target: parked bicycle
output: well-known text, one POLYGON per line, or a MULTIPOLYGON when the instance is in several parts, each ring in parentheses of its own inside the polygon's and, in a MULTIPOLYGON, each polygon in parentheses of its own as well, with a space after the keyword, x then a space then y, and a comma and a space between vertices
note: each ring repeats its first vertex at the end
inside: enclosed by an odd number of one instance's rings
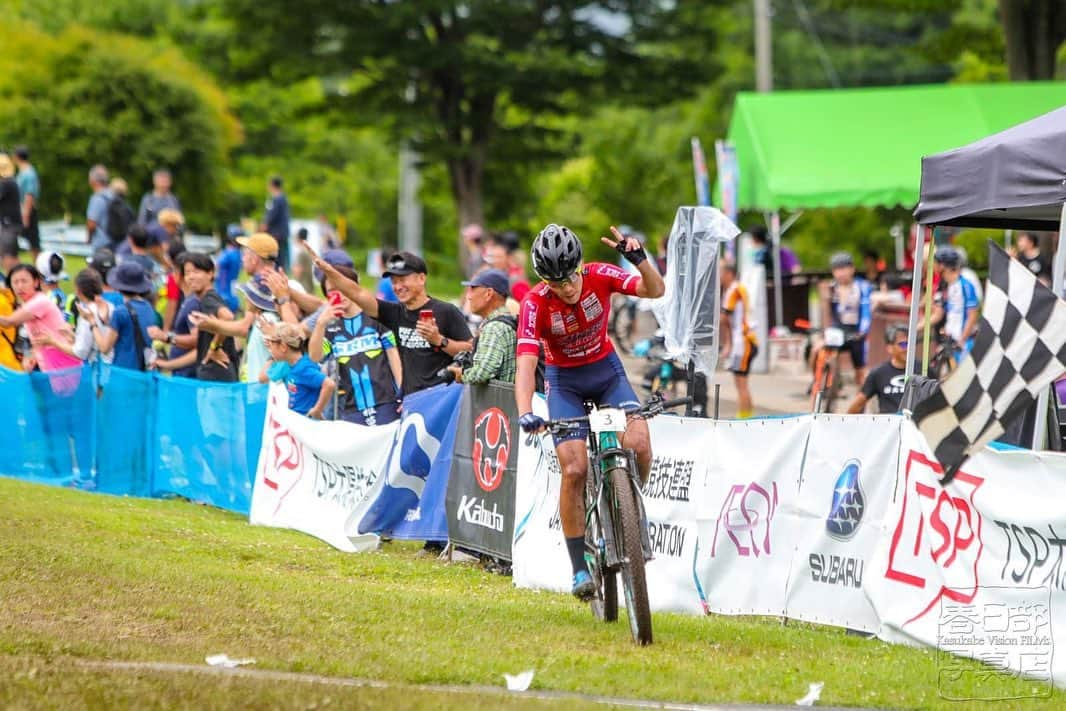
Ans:
MULTIPOLYGON (((839 369, 839 356, 849 342, 854 338, 861 338, 861 336, 851 336, 841 328, 831 327, 821 330, 822 342, 816 353, 813 366, 814 374, 810 392, 812 413, 832 413, 834 405, 841 395, 842 385, 839 369)), ((797 320, 794 325, 800 330, 805 331, 812 337, 818 332, 810 327, 809 321, 797 320)))
POLYGON ((625 432, 628 417, 651 418, 670 408, 688 404, 689 398, 665 401, 661 394, 655 394, 642 407, 627 411, 615 408, 596 408, 593 403, 586 403, 587 416, 547 421, 544 426, 548 433, 559 434, 588 425, 589 469, 586 488, 586 558, 597 591, 590 603, 594 615, 608 623, 618 619, 618 573, 621 577, 632 638, 637 644, 646 645, 652 642, 651 616, 647 593, 645 563, 653 558, 643 503, 640 492, 641 484, 634 452, 620 445, 620 433, 625 432))

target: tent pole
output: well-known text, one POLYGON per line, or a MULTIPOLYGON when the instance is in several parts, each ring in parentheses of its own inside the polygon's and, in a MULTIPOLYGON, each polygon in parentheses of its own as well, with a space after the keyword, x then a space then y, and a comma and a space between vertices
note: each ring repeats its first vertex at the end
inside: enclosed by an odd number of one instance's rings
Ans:
POLYGON ((921 289, 921 272, 923 264, 923 252, 925 228, 919 224, 915 239, 913 272, 912 279, 912 289, 908 330, 908 345, 905 375, 908 379, 917 374, 915 366, 916 349, 911 344, 915 344, 917 333, 918 317, 921 289))
MULTIPOLYGON (((1064 203, 1060 215, 1060 227, 1058 235, 1058 241, 1053 262, 1052 283, 1052 289, 1056 296, 1062 299, 1064 278, 1066 274, 1066 250, 1064 246, 1063 234, 1066 229, 1066 203, 1064 203)), ((1042 391, 1038 398, 1032 445, 1032 450, 1040 450, 1045 447, 1048 424, 1048 404, 1051 386, 1042 391)))
MULTIPOLYGON (((935 239, 933 231, 936 228, 926 228, 929 238, 929 252, 928 265, 926 273, 926 291, 924 295, 926 320, 926 326, 923 337, 923 352, 922 375, 927 377, 930 360, 930 346, 932 330, 929 322, 932 311, 934 266, 935 262, 935 239)), ((923 239, 923 249, 925 240, 923 239)))
POLYGON ((1013 237, 1013 229, 1006 229, 1004 232, 1004 244, 1003 246, 1005 251, 1009 251, 1012 245, 1013 237))
POLYGON ((783 286, 784 276, 781 270, 780 248, 781 234, 781 225, 778 211, 773 211, 771 218, 771 229, 772 237, 774 280, 775 318, 775 330, 780 331, 784 325, 783 302, 783 286))

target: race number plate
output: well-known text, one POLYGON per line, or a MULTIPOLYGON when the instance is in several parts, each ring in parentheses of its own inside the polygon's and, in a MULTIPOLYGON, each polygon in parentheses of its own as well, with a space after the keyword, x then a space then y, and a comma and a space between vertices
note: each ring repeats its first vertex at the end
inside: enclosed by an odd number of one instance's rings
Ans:
POLYGON ((825 332, 825 344, 830 347, 835 348, 839 348, 843 346, 846 340, 845 333, 842 329, 836 328, 827 328, 825 332))
POLYGON ((594 433, 613 432, 624 432, 626 429, 626 415, 624 411, 614 408, 600 408, 592 411, 589 415, 589 420, 590 428, 594 433))

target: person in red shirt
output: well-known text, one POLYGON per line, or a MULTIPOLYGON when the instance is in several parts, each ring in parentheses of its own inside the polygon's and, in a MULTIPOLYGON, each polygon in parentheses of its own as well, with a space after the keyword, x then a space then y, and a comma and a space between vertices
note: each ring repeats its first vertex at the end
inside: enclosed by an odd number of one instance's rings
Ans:
MULTIPOLYGON (((665 284, 638 241, 610 228, 616 239, 602 238, 604 243, 620 252, 639 271, 635 275, 609 263, 582 263, 582 242, 565 226, 550 224, 539 233, 530 251, 534 270, 542 280, 523 298, 519 318, 515 394, 520 426, 528 433, 542 429, 545 421, 532 413, 535 372, 542 345, 545 353, 548 408, 550 419, 584 416, 584 401, 620 408, 635 408, 640 404, 607 334, 612 293, 618 293, 645 298, 659 298, 664 292, 665 284)), ((588 599, 596 590, 584 560, 585 511, 583 497, 588 468, 585 429, 554 436, 562 477, 560 496, 561 523, 574 574, 572 592, 579 599, 588 599)), ((652 458, 648 428, 644 420, 632 419, 622 439, 622 445, 635 451, 642 481, 646 482, 652 458)))

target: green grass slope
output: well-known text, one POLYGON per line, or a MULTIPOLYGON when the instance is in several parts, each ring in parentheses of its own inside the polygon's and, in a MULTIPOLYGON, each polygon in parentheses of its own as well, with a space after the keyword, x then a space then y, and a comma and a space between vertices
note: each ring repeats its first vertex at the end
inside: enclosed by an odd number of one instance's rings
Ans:
MULTIPOLYGON (((500 706, 507 699, 434 693, 415 689, 334 688, 272 680, 91 669, 85 663, 103 660, 203 664, 206 654, 256 658, 258 669, 383 680, 404 685, 503 685, 502 674, 535 669, 533 688, 674 701, 792 703, 815 681, 825 682, 821 704, 908 708, 961 707, 938 696, 935 653, 846 636, 842 630, 761 618, 654 616, 656 644, 646 649, 631 645, 626 624, 603 625, 568 596, 513 589, 508 578, 486 574, 478 568, 419 558, 415 544, 388 544, 382 552, 356 555, 340 553, 299 533, 250 526, 239 516, 182 502, 127 499, 38 486, 0 478, 0 706, 53 706, 59 698, 76 700, 75 706, 319 706, 325 697, 345 707, 500 706)), ((1024 697, 1047 691, 1036 683, 1001 678, 965 692, 1009 691, 1024 697)), ((1051 700, 1028 702, 1025 708, 1062 707, 1064 696, 1057 691, 1051 700)), ((519 706, 542 701, 513 699, 519 706)))

